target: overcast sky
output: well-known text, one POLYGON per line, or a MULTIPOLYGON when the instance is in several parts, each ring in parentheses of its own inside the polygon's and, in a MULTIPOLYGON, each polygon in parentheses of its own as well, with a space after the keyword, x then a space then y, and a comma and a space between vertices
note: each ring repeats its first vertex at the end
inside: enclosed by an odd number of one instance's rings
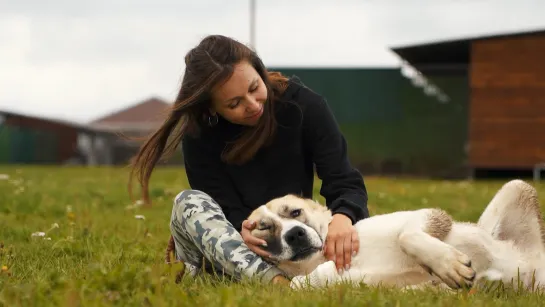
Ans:
MULTIPOLYGON (((225 34, 246 43, 249 41, 249 0, 87 0, 0 0, 0 109, 79 122, 86 122, 118 109, 138 102, 151 96, 157 96, 170 101, 175 97, 184 67, 183 58, 186 52, 207 34, 225 34)), ((398 66, 398 59, 387 49, 392 46, 479 35, 545 28, 545 1, 541 0, 332 0, 257 0, 256 47, 267 66, 398 66)))

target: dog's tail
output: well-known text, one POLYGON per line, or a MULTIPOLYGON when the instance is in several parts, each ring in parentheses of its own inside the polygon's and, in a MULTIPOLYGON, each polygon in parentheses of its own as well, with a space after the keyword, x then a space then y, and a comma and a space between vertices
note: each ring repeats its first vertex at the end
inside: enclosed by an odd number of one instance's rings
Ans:
MULTIPOLYGON (((165 261, 167 264, 171 264, 173 259, 174 259, 174 263, 180 262, 176 259, 175 242, 173 237, 171 234, 165 253, 165 261)), ((176 273, 175 279, 175 283, 179 283, 181 280, 185 272, 185 264, 180 271, 176 273)))
POLYGON ((175 259, 176 258, 175 253, 175 244, 173 236, 171 235, 169 240, 167 246, 165 253, 165 261, 168 265, 169 264, 171 263, 171 259, 175 259))

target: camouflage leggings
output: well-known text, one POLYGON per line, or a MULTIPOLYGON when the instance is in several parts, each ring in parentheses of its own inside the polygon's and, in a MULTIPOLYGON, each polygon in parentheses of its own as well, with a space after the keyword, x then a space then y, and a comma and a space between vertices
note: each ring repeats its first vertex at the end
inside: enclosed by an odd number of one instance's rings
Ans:
POLYGON ((175 199, 171 217, 170 226, 171 233, 174 239, 177 260, 183 261, 190 274, 195 275, 203 268, 206 272, 230 276, 237 280, 247 277, 252 278, 257 277, 263 282, 268 282, 274 277, 282 273, 279 269, 265 261, 246 246, 241 235, 226 218, 219 205, 206 193, 196 190, 186 190, 179 193, 175 199))

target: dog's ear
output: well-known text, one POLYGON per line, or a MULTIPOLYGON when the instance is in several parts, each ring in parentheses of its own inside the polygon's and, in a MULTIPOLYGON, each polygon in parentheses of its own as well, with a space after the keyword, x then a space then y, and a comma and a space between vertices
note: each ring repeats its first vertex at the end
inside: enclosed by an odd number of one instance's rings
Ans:
POLYGON ((306 198, 305 201, 308 206, 314 211, 325 211, 329 209, 327 207, 312 199, 308 198, 306 198))

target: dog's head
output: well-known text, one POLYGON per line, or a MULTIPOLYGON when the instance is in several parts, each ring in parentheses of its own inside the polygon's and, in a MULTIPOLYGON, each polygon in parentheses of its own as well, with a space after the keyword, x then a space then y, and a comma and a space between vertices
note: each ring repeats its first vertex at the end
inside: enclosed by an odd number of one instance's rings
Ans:
POLYGON ((251 234, 266 241, 268 245, 262 249, 270 253, 277 266, 287 274, 292 276, 310 273, 316 266, 325 261, 322 251, 328 228, 332 216, 328 208, 312 200, 290 195, 271 200, 253 211, 248 219, 256 222, 256 226, 251 234))

